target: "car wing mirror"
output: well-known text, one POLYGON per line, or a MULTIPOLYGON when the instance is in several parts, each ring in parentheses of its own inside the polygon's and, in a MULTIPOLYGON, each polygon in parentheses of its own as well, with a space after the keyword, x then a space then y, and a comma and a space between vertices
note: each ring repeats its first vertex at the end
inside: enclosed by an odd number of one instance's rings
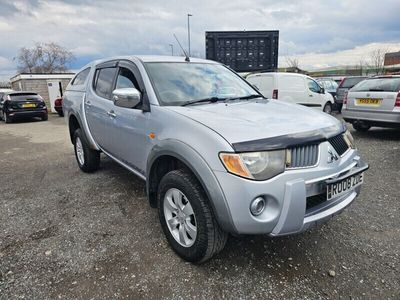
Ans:
POLYGON ((322 86, 320 92, 321 94, 325 94, 325 90, 322 86))
POLYGON ((133 108, 137 106, 141 101, 141 92, 135 88, 121 88, 119 89, 115 89, 112 93, 112 97, 114 104, 115 105, 120 107, 129 108, 133 108))

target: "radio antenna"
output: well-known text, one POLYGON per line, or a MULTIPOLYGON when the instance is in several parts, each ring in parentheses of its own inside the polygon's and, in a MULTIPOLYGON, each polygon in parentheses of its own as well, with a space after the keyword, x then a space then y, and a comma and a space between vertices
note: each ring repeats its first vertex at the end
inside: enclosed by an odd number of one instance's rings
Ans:
POLYGON ((185 56, 185 60, 186 62, 190 62, 190 59, 187 53, 182 46, 175 34, 173 34, 175 38, 178 43, 178 44, 183 52, 185 56))

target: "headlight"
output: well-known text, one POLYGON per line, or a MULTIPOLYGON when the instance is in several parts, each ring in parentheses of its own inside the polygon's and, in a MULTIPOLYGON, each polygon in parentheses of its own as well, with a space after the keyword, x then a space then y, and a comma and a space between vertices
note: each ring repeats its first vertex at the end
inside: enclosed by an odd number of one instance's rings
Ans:
POLYGON ((266 180, 275 176, 283 172, 285 168, 285 150, 279 150, 277 151, 251 152, 247 152, 238 154, 234 153, 220 153, 220 158, 228 172, 246 178, 258 180, 266 180))
POLYGON ((346 131, 343 136, 344 136, 345 142, 346 140, 347 145, 353 149, 357 148, 355 146, 355 144, 354 139, 352 135, 349 131, 350 130, 346 130, 346 131))

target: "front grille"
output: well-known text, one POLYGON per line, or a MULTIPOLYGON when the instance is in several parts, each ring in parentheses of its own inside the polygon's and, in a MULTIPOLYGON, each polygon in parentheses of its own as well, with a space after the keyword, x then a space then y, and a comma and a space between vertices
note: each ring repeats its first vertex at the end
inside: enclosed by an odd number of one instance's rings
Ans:
POLYGON ((341 134, 334 137, 328 139, 329 142, 340 156, 342 156, 349 148, 349 146, 345 140, 343 134, 341 134))
POLYGON ((287 153, 286 168, 299 168, 315 166, 318 161, 319 149, 319 145, 315 144, 312 145, 299 146, 287 149, 287 153))
POLYGON ((321 204, 328 200, 325 193, 322 194, 314 195, 315 196, 310 196, 306 198, 306 210, 308 210, 321 204))

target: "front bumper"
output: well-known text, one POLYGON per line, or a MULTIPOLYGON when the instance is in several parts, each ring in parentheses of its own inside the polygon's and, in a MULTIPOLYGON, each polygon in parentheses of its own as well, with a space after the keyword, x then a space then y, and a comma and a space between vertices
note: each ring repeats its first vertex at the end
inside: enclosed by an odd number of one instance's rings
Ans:
POLYGON ((231 215, 233 224, 237 234, 268 234, 272 236, 287 235, 301 232, 313 225, 325 222, 351 204, 360 192, 361 187, 357 186, 341 196, 328 201, 323 199, 326 195, 326 181, 366 170, 368 166, 362 162, 356 150, 350 149, 338 160, 328 164, 328 142, 320 143, 320 159, 317 167, 293 170, 289 170, 267 181, 253 181, 241 178, 225 172, 215 171, 216 176, 224 192, 231 215), (260 216, 253 216, 250 211, 250 204, 256 197, 263 197, 266 201, 266 208, 260 216), (319 197, 323 200, 311 206, 310 202, 319 197))

